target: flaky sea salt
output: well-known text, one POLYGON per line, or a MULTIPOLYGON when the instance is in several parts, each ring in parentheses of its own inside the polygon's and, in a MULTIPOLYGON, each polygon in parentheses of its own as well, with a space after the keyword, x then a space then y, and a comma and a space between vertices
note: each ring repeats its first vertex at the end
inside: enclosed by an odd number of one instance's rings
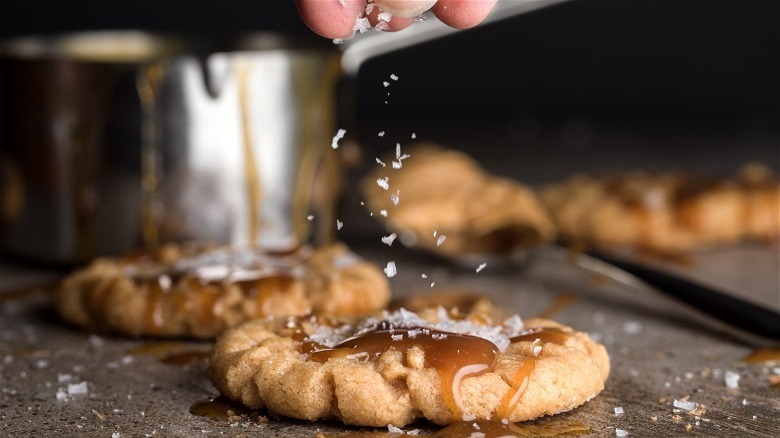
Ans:
POLYGON ((86 381, 75 384, 68 384, 67 391, 69 395, 79 395, 88 393, 88 386, 86 381))
POLYGON ((624 409, 621 407, 615 407, 614 410, 614 414, 616 415, 620 415, 624 414, 624 409))
POLYGON ((392 14, 391 14, 387 12, 383 11, 379 13, 377 17, 378 20, 386 22, 390 22, 392 18, 392 14))
POLYGON ((685 400, 679 400, 675 399, 673 402, 673 407, 681 409, 687 411, 692 411, 696 409, 698 405, 697 403, 685 400))
POLYGON ((442 234, 438 236, 438 238, 436 243, 437 247, 442 245, 446 239, 446 235, 442 234))
POLYGON ((423 273, 421 274, 421 278, 425 279, 428 278, 427 274, 423 273))
POLYGON ((391 74, 390 77, 392 80, 396 81, 400 78, 394 74, 391 74))
POLYGON ((66 374, 58 373, 57 377, 58 379, 58 383, 62 383, 69 382, 73 380, 73 375, 69 374, 66 374))
POLYGON ((640 323, 635 321, 628 321, 624 323, 623 328, 624 333, 629 334, 636 334, 640 333, 642 328, 640 323))
POLYGON ((487 265, 487 263, 482 263, 476 268, 476 272, 478 273, 482 271, 487 265))
POLYGON ((371 28, 371 25, 367 17, 362 17, 357 19, 354 28, 353 26, 353 31, 355 31, 361 33, 361 34, 366 32, 367 30, 371 28))
POLYGON ((384 217, 387 217, 388 215, 387 211, 383 209, 381 210, 380 211, 380 215, 384 217))
POLYGON ((68 400, 67 399, 67 394, 64 390, 63 388, 59 388, 56 394, 56 399, 60 401, 68 400))
POLYGON ((739 386, 739 381, 741 377, 740 374, 732 371, 726 371, 724 376, 724 380, 726 385, 729 389, 737 389, 739 386))
POLYGON ((625 430, 618 428, 616 428, 615 431, 616 436, 619 437, 624 437, 628 436, 629 433, 625 430))
POLYGON ((346 133, 346 129, 338 129, 338 130, 335 136, 333 137, 331 145, 333 149, 337 149, 339 146, 338 142, 343 138, 346 133))
POLYGON ((399 202, 399 200, 400 190, 398 191, 396 191, 396 193, 390 195, 391 203, 392 201, 393 206, 397 206, 399 202))
POLYGON ((385 131, 381 131, 376 135, 379 137, 383 137, 385 135, 385 131))
POLYGON ((397 237, 396 233, 391 233, 391 234, 387 236, 383 236, 381 239, 382 243, 387 244, 385 245, 391 246, 394 241, 397 237))
POLYGON ((307 218, 308 221, 312 221, 314 218, 314 216, 312 215, 308 215, 307 218))
POLYGON ((375 158, 377 163, 381 165, 382 167, 386 167, 386 163, 385 163, 377 157, 378 158, 375 158))
POLYGON ((396 265, 395 265, 394 261, 389 261, 386 266, 383 270, 388 278, 390 278, 394 277, 397 273, 396 265))
POLYGON ((389 82, 385 81, 383 81, 383 85, 384 87, 388 87, 390 84, 389 82))
POLYGON ((336 222, 336 226, 337 230, 341 230, 344 224, 343 223, 343 222, 337 219, 336 222))
POLYGON ((389 177, 384 177, 386 178, 377 178, 376 182, 378 186, 385 190, 389 190, 389 177))

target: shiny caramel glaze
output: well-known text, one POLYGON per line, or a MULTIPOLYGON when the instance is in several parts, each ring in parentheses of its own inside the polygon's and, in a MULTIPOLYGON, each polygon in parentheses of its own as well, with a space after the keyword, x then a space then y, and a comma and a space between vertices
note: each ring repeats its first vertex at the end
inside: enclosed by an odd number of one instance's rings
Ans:
POLYGON ((236 416, 248 415, 252 410, 239 403, 222 396, 220 396, 199 401, 191 405, 189 412, 194 415, 210 418, 225 419, 236 416))
POLYGON ((487 421, 465 422, 455 422, 430 436, 438 438, 468 438, 476 435, 485 438, 512 437, 549 437, 565 435, 574 436, 590 432, 590 427, 575 420, 559 419, 551 419, 522 423, 507 423, 487 421))
POLYGON ((508 418, 517 405, 521 396, 525 391, 529 384, 531 375, 535 369, 537 361, 541 358, 544 352, 544 344, 551 343, 559 345, 564 345, 570 336, 559 328, 536 328, 532 329, 528 332, 510 339, 511 343, 526 342, 538 343, 541 348, 539 352, 525 357, 511 378, 510 389, 504 396, 496 412, 498 418, 502 419, 508 418))
POLYGON ((435 369, 439 375, 444 402, 456 418, 461 418, 464 410, 460 394, 460 383, 464 378, 480 374, 493 368, 498 349, 492 342, 475 336, 447 332, 425 328, 392 328, 385 324, 368 333, 345 340, 334 348, 312 351, 309 355, 309 360, 322 363, 335 358, 353 357, 360 360, 370 361, 375 360, 385 352, 391 349, 399 351, 405 355, 411 348, 420 348, 425 354, 425 366, 435 369))

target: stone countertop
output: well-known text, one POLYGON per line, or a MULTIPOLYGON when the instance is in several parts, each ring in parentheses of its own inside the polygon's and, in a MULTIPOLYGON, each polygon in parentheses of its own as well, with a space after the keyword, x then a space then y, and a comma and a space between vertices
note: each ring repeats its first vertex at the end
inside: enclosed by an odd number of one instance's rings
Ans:
MULTIPOLYGON (((603 279, 566 263, 539 259, 519 268, 501 269, 490 264, 481 272, 457 267, 395 245, 389 249, 380 244, 352 245, 356 251, 382 266, 394 259, 399 274, 390 280, 396 297, 454 289, 484 293, 502 306, 533 317, 549 310, 556 320, 587 332, 605 344, 612 359, 612 372, 603 393, 584 406, 552 418, 573 420, 591 427, 590 436, 616 436, 616 427, 628 431, 629 436, 775 436, 780 424, 780 388, 770 385, 770 376, 780 373, 779 364, 747 363, 742 360, 759 346, 695 318, 684 308, 645 289, 633 288, 603 279), (693 414, 674 407, 675 399, 697 403, 699 409, 693 414), (736 390, 725 385, 725 373, 737 373, 740 378, 736 390)), ((338 437, 372 429, 349 428, 326 422, 310 423, 274 417, 265 412, 228 418, 223 408, 213 402, 200 407, 215 418, 190 414, 191 406, 219 395, 205 376, 208 342, 156 341, 100 336, 80 331, 63 324, 55 314, 47 288, 30 288, 24 293, 13 292, 6 286, 0 306, 2 334, 0 341, 0 423, 7 436, 57 435, 62 436, 258 436, 311 437, 320 432, 338 437)), ((692 266, 666 266, 673 270, 775 309, 780 309, 779 256, 776 247, 748 246, 698 253, 692 266)), ((49 281, 52 273, 2 266, 2 283, 18 285, 41 279, 49 281)), ((420 421, 405 429, 427 434, 437 427, 420 421)))

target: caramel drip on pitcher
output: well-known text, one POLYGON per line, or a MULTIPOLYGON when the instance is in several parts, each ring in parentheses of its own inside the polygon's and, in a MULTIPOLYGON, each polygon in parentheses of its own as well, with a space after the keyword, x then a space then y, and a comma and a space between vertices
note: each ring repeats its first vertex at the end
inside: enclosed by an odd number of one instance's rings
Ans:
POLYGON ((514 337, 509 340, 513 343, 522 342, 532 342, 541 344, 541 349, 537 354, 533 354, 524 358, 519 367, 512 377, 510 390, 504 396, 497 410, 497 417, 501 419, 508 418, 516 407, 520 398, 527 388, 530 381, 530 377, 535 369, 538 359, 541 358, 544 352, 544 344, 551 343, 563 346, 569 337, 564 331, 554 328, 542 328, 540 329, 534 329, 530 332, 514 337))
POLYGON ((405 355, 414 346, 425 352, 425 366, 434 368, 439 375, 444 402, 457 419, 463 416, 464 408, 460 393, 460 384, 464 378, 481 374, 493 368, 498 351, 496 346, 488 340, 474 336, 447 332, 424 328, 380 328, 359 336, 348 339, 334 348, 310 352, 309 360, 322 363, 335 358, 352 357, 368 361, 375 360, 385 352, 393 348, 405 355))
POLYGON ((253 243, 257 243, 258 235, 258 230, 260 227, 260 200, 261 196, 260 185, 260 178, 258 174, 253 147, 253 141, 250 128, 249 113, 249 85, 250 66, 247 64, 240 64, 237 66, 238 72, 238 85, 241 119, 241 125, 243 137, 244 163, 248 202, 248 242, 253 243))

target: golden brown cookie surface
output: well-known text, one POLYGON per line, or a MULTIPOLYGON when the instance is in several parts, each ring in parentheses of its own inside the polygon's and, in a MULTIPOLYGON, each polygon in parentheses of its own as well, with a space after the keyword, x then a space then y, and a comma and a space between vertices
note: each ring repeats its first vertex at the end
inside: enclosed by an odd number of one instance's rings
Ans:
POLYGON ((210 357, 209 376, 216 387, 225 395, 255 409, 264 407, 275 413, 305 420, 338 419, 347 424, 370 426, 403 426, 421 417, 438 424, 447 424, 465 419, 523 421, 572 409, 599 394, 609 373, 609 359, 605 349, 586 335, 549 320, 530 320, 523 323, 516 315, 499 321, 486 320, 484 311, 469 315, 453 314, 440 307, 424 309, 417 314, 402 309, 376 317, 359 320, 328 319, 315 317, 273 318, 251 321, 228 331, 219 337, 210 357))
POLYGON ((282 316, 324 312, 335 315, 364 315, 382 308, 388 303, 390 293, 387 280, 378 268, 358 257, 341 244, 312 251, 304 248, 287 254, 272 254, 237 248, 185 246, 166 246, 156 252, 118 259, 101 259, 66 278, 58 295, 58 310, 67 321, 88 328, 137 336, 176 336, 210 338, 251 318, 272 315, 282 316))
POLYGON ((695 176, 678 173, 653 174, 646 172, 632 172, 608 175, 577 175, 541 190, 541 198, 553 219, 560 235, 569 242, 602 245, 624 245, 663 251, 678 251, 714 245, 732 244, 744 239, 768 240, 777 238, 780 233, 780 182, 763 168, 747 167, 738 177, 729 179, 695 176))
POLYGON ((382 219, 381 210, 387 211, 387 227, 398 232, 411 233, 421 247, 446 254, 459 253, 506 252, 517 246, 533 245, 551 240, 554 236, 553 226, 532 189, 513 181, 488 174, 468 155, 432 144, 422 143, 405 148, 410 158, 400 161, 401 167, 393 166, 379 167, 365 178, 362 188, 374 216, 382 219), (387 189, 376 182, 387 178, 387 189), (440 235, 446 235, 446 242, 439 243, 440 235), (398 196, 397 204, 393 202, 392 195, 398 196))

